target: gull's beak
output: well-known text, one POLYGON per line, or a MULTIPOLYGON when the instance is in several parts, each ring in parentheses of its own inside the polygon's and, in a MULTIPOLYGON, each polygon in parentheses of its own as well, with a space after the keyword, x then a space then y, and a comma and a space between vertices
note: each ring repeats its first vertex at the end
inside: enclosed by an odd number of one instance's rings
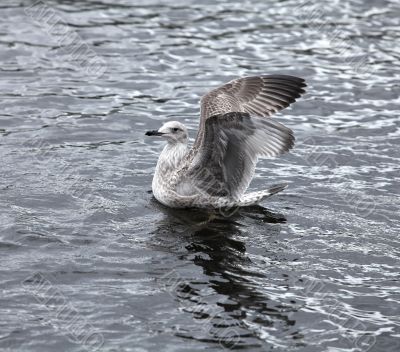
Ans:
POLYGON ((147 136, 161 136, 165 133, 159 132, 156 130, 151 130, 153 131, 148 131, 144 134, 147 136))

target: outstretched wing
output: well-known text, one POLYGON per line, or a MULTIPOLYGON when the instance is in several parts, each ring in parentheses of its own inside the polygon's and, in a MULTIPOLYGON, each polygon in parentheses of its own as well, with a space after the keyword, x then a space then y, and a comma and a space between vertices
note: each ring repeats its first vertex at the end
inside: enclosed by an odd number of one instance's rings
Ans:
POLYGON ((269 116, 287 107, 305 92, 303 88, 306 87, 304 79, 287 75, 266 75, 260 76, 245 77, 231 81, 207 93, 201 100, 201 119, 204 120, 212 116, 229 112, 247 112, 259 116, 269 116))
POLYGON ((229 112, 244 112, 256 116, 267 117, 287 107, 303 94, 306 86, 304 79, 287 75, 265 75, 261 76, 244 77, 229 82, 211 91, 201 98, 201 113, 199 130, 193 147, 196 147, 200 144, 205 131, 204 127, 206 120, 213 116, 219 115, 220 117, 229 112))
POLYGON ((183 171, 188 182, 200 192, 213 196, 226 196, 237 200, 247 188, 252 178, 257 160, 259 156, 275 156, 285 153, 294 146, 294 137, 292 131, 275 120, 258 117, 251 117, 249 113, 243 112, 229 112, 225 114, 219 114, 206 118, 204 126, 204 136, 197 147, 196 152, 192 154, 187 169, 183 171))

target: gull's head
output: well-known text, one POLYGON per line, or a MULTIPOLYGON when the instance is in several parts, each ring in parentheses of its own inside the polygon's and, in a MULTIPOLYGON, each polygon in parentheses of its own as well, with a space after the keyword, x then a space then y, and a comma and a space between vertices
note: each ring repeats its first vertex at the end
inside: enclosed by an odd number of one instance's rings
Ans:
POLYGON ((187 143, 188 137, 188 133, 186 127, 181 123, 177 121, 169 121, 163 125, 160 129, 146 132, 145 135, 150 136, 159 136, 167 139, 168 143, 174 144, 179 143, 187 143))

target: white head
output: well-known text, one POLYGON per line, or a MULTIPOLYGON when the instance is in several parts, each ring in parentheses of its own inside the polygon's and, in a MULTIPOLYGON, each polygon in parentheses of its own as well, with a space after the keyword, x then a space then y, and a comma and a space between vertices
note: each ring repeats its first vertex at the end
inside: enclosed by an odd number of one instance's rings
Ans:
POLYGON ((181 123, 177 121, 169 121, 164 124, 160 129, 146 132, 146 136, 159 136, 165 138, 171 144, 182 143, 186 144, 188 139, 188 133, 186 127, 181 123))

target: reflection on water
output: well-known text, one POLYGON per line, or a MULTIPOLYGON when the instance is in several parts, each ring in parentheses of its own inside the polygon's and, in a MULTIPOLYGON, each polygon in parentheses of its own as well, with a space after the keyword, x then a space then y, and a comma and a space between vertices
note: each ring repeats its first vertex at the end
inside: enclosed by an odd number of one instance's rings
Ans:
POLYGON ((302 334, 294 328, 295 322, 289 315, 296 307, 279 305, 257 289, 258 279, 268 279, 263 273, 252 270, 252 259, 247 255, 246 246, 247 234, 242 231, 247 219, 255 219, 263 224, 263 240, 265 244, 279 237, 280 225, 286 222, 284 215, 272 212, 260 206, 254 206, 240 209, 232 216, 227 218, 216 212, 207 211, 170 209, 161 205, 155 205, 165 215, 156 225, 156 229, 151 234, 151 242, 156 241, 158 249, 162 248, 170 253, 178 252, 177 260, 190 261, 195 265, 200 267, 203 274, 201 278, 188 278, 173 270, 163 276, 162 281, 165 288, 177 301, 183 311, 192 315, 198 325, 198 329, 183 329, 177 332, 178 336, 201 341, 213 341, 226 348, 263 347, 257 340, 261 329, 266 328, 277 331, 270 340, 286 339, 289 335, 294 341, 301 338, 302 334), (224 297, 223 301, 217 301, 210 305, 209 300, 211 296, 224 297), (177 251, 176 244, 185 248, 185 253, 177 251))

